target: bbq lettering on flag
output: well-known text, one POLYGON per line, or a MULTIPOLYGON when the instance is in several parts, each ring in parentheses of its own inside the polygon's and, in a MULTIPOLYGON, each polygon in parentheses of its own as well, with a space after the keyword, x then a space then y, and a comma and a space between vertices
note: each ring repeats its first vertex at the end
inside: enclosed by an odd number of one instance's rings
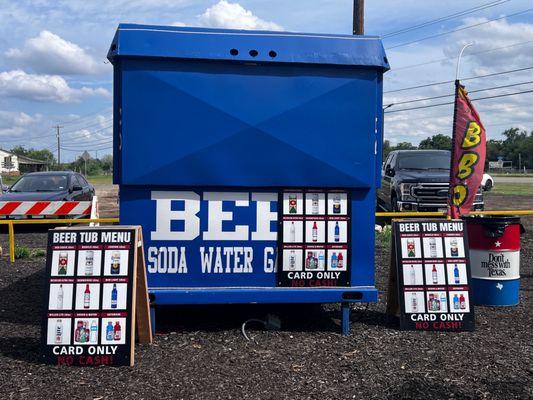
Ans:
POLYGON ((448 216, 454 219, 458 218, 462 215, 469 213, 482 180, 486 154, 486 132, 478 114, 472 104, 464 87, 456 80, 456 90, 452 147, 452 154, 450 172, 450 190, 448 216))

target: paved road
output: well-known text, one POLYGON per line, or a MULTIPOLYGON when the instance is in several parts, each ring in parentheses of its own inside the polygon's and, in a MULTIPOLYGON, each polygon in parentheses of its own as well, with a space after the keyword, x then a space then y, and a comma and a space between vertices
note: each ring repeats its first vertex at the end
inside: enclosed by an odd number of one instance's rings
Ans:
POLYGON ((527 184, 525 183, 533 184, 533 177, 514 177, 498 176, 494 176, 493 178, 495 183, 522 183, 527 184))

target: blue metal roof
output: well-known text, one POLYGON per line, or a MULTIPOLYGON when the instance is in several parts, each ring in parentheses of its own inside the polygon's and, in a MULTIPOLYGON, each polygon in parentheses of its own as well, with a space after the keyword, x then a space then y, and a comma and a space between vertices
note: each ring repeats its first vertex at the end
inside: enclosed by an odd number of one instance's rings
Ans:
POLYGON ((150 57, 182 59, 194 59, 251 62, 302 63, 367 67, 388 70, 389 66, 380 38, 373 36, 362 36, 296 33, 288 32, 258 31, 217 29, 128 24, 120 24, 108 53, 108 58, 112 63, 119 57, 150 57))

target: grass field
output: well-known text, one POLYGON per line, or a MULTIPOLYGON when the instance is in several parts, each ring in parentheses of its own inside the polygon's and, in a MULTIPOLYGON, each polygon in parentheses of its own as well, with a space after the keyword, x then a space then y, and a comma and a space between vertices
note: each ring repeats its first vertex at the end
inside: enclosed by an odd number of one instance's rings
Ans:
MULTIPOLYGON (((94 175, 96 176, 91 176, 87 177, 87 179, 90 183, 95 184, 111 184, 112 182, 112 175, 94 175)), ((6 185, 10 186, 20 177, 10 176, 3 176, 3 183, 6 185)))
POLYGON ((95 184, 111 184, 112 182, 112 175, 97 175, 93 176, 88 176, 87 179, 90 183, 95 184))
POLYGON ((533 183, 496 183, 493 189, 489 192, 484 195, 490 196, 494 194, 497 195, 506 195, 529 196, 533 196, 533 183))

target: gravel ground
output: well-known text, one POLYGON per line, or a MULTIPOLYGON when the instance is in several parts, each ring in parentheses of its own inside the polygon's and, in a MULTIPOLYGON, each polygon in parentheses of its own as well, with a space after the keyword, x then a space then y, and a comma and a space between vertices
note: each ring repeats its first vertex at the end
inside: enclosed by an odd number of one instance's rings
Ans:
MULTIPOLYGON (((5 254, 0 259, 0 395, 2 399, 17 398, 93 398, 258 399, 419 399, 533 399, 533 389, 533 234, 532 230, 523 237, 520 306, 505 308, 476 307, 476 332, 469 333, 402 332, 385 317, 384 293, 388 275, 389 249, 378 246, 376 250, 376 278, 381 297, 377 304, 355 306, 352 313, 351 333, 349 337, 339 336, 340 311, 337 305, 173 307, 162 310, 158 315, 158 332, 152 345, 136 345, 136 367, 106 368, 70 368, 46 366, 39 362, 39 349, 44 259, 21 260, 11 267, 5 254), (281 331, 248 330, 254 341, 247 342, 240 333, 240 324, 250 317, 264 317, 268 312, 280 316, 283 326, 281 331)), ((47 240, 45 233, 17 234, 17 244, 43 249, 47 240)), ((0 234, 0 244, 6 249, 6 234, 0 234)))

